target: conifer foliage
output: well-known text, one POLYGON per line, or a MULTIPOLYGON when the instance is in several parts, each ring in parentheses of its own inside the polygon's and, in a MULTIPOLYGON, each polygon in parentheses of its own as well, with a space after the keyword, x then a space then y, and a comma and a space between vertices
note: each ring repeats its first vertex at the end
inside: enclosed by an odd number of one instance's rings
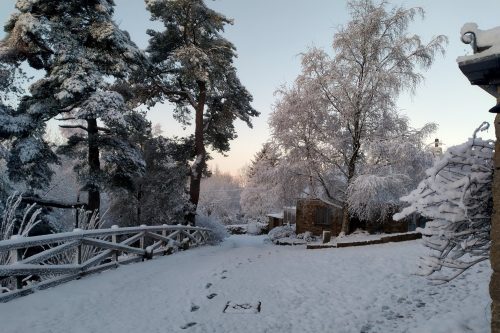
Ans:
POLYGON ((0 62, 18 66, 25 61, 33 68, 42 72, 42 78, 30 85, 30 94, 23 97, 17 108, 0 108, 0 137, 12 141, 8 163, 10 178, 16 181, 26 181, 33 189, 47 186, 53 173, 48 164, 58 163, 57 155, 44 139, 47 122, 56 119, 62 128, 72 129, 72 134, 65 146, 60 148, 60 152, 71 156, 79 161, 75 169, 89 194, 88 208, 95 211, 100 205, 100 192, 106 185, 129 186, 132 178, 142 173, 144 169, 144 162, 133 139, 147 132, 149 126, 143 114, 130 110, 123 96, 112 85, 120 79, 126 79, 129 72, 144 63, 143 53, 131 42, 128 34, 118 28, 112 18, 114 4, 113 0, 71 0, 67 1, 49 0, 17 0, 16 5, 18 12, 13 14, 5 26, 7 37, 0 43, 0 62))
MULTIPOLYGON (((175 104, 175 116, 182 124, 189 124, 194 115, 194 144, 193 151, 194 161, 191 166, 190 200, 196 207, 199 199, 201 176, 206 164, 207 156, 206 146, 211 146, 215 151, 224 152, 229 150, 229 142, 236 137, 234 122, 238 118, 251 126, 251 117, 257 116, 258 112, 250 105, 252 98, 248 91, 243 87, 237 76, 233 61, 236 56, 234 45, 221 36, 225 26, 233 21, 208 8, 202 0, 146 0, 146 7, 151 13, 153 20, 161 21, 166 29, 162 31, 147 30, 151 37, 147 51, 153 67, 146 80, 137 89, 142 92, 142 98, 151 105, 166 100, 175 104)), ((191 215, 191 222, 195 221, 191 215)))

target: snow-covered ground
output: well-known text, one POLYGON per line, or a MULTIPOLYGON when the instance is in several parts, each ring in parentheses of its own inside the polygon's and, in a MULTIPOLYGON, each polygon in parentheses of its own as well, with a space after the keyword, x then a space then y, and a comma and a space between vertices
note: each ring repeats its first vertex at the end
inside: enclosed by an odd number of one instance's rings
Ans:
POLYGON ((422 248, 418 241, 384 244, 361 247, 318 250, 306 250, 304 246, 275 246, 264 242, 265 236, 243 236, 232 236, 219 246, 199 248, 91 276, 0 305, 0 333, 79 332, 218 332, 314 332, 350 332, 411 332, 434 333, 489 332, 489 307, 488 284, 491 271, 487 263, 483 263, 452 283, 442 286, 430 286, 425 279, 412 275, 422 248), (229 302, 230 307, 223 312, 229 302))

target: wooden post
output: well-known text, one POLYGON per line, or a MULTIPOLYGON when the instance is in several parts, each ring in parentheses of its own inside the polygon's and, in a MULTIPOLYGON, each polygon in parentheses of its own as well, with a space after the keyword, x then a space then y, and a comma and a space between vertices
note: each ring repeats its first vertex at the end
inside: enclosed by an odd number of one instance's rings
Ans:
POLYGON ((76 247, 76 251, 75 264, 80 265, 82 264, 82 244, 80 244, 76 247))
MULTIPOLYGON (((141 249, 145 249, 145 235, 144 237, 145 233, 143 232, 142 231, 143 235, 140 239, 140 247, 141 249)), ((140 225, 140 227, 146 227, 146 225, 140 225)))
MULTIPOLYGON (((17 262, 22 261, 22 249, 15 249, 17 250, 13 250, 13 257, 16 263, 17 262)), ((16 289, 22 289, 23 285, 23 277, 21 276, 16 276, 16 289)))
MULTIPOLYGON (((162 244, 164 247, 163 255, 166 255, 167 253, 168 249, 165 248, 169 245, 166 242, 162 241, 162 244)), ((167 235, 167 233, 166 229, 164 229, 161 231, 161 235, 164 237, 168 236, 167 235)), ((162 224, 163 227, 167 227, 167 225, 166 224, 162 224)))
MULTIPOLYGON (((22 261, 22 249, 12 249, 10 255, 13 264, 17 262, 22 261)), ((16 289, 22 289, 22 276, 16 276, 16 289)), ((12 240, 21 238, 21 236, 19 235, 13 235, 9 238, 12 240)))
MULTIPOLYGON (((116 249, 113 253, 113 261, 115 261, 115 263, 119 263, 118 262, 119 251, 117 250, 116 249)), ((116 244, 117 242, 117 235, 113 234, 111 237, 112 242, 116 244)), ((120 228, 116 225, 112 225, 111 228, 112 229, 118 229, 120 228)))
POLYGON ((330 242, 331 238, 331 231, 323 231, 322 239, 322 243, 324 244, 330 242))
MULTIPOLYGON (((500 154, 498 153, 500 150, 500 114, 497 114, 495 118, 495 126, 496 140, 494 158, 494 170, 492 191, 493 199, 493 210, 491 222, 491 230, 490 234, 491 240, 490 259, 493 272, 491 278, 489 287, 490 295, 492 300, 491 309, 491 333, 500 333, 500 171, 500 154)), ((500 104, 500 98, 497 98, 497 105, 500 104)), ((497 89, 497 91, 500 95, 500 85, 497 89)))

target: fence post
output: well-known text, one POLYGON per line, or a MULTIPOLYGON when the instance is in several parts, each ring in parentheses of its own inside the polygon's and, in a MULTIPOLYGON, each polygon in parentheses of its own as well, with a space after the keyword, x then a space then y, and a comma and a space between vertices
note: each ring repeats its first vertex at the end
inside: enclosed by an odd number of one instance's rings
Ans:
MULTIPOLYGON (((140 247, 141 249, 145 249, 145 233, 146 232, 142 231, 143 235, 140 239, 140 247)), ((139 226, 141 227, 147 227, 147 226, 143 224, 141 225, 139 226)))
MULTIPOLYGON (((76 248, 76 251, 75 264, 80 265, 82 264, 82 246, 83 246, 81 242, 80 243, 76 248)), ((81 233, 84 230, 77 228, 76 228, 72 231, 75 232, 81 233)))
MULTIPOLYGON (((15 250, 11 250, 11 254, 12 262, 15 263, 21 261, 22 261, 22 249, 13 249, 15 250)), ((22 289, 22 280, 23 280, 22 276, 16 276, 16 289, 22 289)), ((12 239, 12 240, 21 238, 23 236, 17 235, 13 235, 9 238, 12 239)))
MULTIPOLYGON (((116 264, 118 261, 119 252, 118 250, 114 250, 113 255, 113 259, 115 262, 116 264)), ((117 236, 116 234, 112 234, 111 239, 112 239, 112 243, 117 243, 117 236)), ((112 224, 111 229, 119 229, 119 226, 115 225, 113 225, 112 224)))

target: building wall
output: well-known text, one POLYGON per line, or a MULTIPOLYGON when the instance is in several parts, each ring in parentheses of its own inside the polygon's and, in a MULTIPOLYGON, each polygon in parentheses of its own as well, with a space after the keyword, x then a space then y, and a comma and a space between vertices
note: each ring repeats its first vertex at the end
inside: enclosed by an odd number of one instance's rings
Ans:
POLYGON ((282 226, 284 223, 283 224, 283 219, 278 218, 269 216, 268 229, 269 231, 278 226, 282 226))
POLYGON ((300 199, 297 201, 296 212, 296 234, 303 233, 307 231, 311 232, 317 236, 321 236, 323 231, 331 231, 332 236, 336 236, 341 232, 342 218, 342 210, 328 204, 318 199, 300 199), (328 224, 319 224, 317 219, 321 219, 325 216, 318 216, 324 214, 325 210, 328 212, 328 224))
MULTIPOLYGON (((333 237, 337 236, 341 230, 343 215, 343 210, 328 204, 318 199, 300 199, 297 201, 296 214, 296 230, 297 234, 309 231, 317 236, 321 236, 323 231, 331 231, 333 237), (329 213, 329 220, 330 224, 317 224, 318 216, 325 208, 329 213)), ((408 232, 409 228, 409 220, 399 221, 393 221, 390 216, 386 221, 374 223, 368 223, 359 221, 354 218, 351 222, 351 232, 358 228, 364 229, 371 233, 401 233, 408 232)))

